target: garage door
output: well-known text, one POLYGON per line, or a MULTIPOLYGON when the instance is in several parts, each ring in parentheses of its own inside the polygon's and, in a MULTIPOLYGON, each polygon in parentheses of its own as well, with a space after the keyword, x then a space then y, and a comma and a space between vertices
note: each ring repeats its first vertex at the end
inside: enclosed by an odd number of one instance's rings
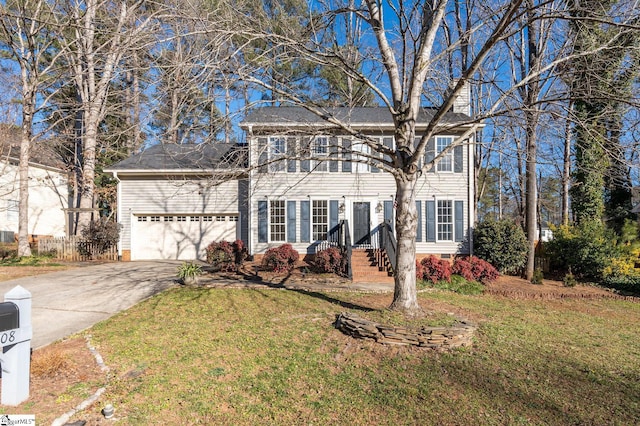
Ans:
POLYGON ((180 260, 201 259, 206 259, 205 249, 207 245, 214 241, 226 240, 231 241, 235 240, 238 221, 238 215, 137 215, 133 218, 131 242, 131 260, 174 259, 180 260))

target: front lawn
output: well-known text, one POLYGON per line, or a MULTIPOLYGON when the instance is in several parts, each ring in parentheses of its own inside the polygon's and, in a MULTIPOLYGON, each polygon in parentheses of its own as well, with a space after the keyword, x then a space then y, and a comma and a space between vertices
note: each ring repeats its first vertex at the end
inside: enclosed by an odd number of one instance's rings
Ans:
MULTIPOLYGON (((467 296, 441 291, 420 294, 421 306, 445 313, 461 314, 480 324, 474 348, 445 353, 401 347, 388 347, 344 336, 331 326, 337 313, 347 310, 366 317, 369 309, 387 306, 391 296, 333 293, 311 293, 282 290, 251 290, 178 288, 155 297, 91 329, 94 342, 112 370, 109 387, 100 404, 113 402, 120 424, 227 424, 244 425, 267 424, 367 425, 376 424, 464 425, 475 424, 640 424, 640 304, 626 301, 606 300, 518 301, 490 295, 467 296)), ((442 315, 435 315, 429 320, 442 321, 442 315)))

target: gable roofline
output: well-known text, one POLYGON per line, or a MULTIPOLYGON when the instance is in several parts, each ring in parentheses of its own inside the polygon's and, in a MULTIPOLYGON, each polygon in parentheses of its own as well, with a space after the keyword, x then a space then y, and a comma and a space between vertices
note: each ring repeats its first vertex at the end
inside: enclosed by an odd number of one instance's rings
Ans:
POLYGON ((244 169, 246 155, 243 147, 235 144, 216 143, 212 144, 164 144, 154 145, 115 164, 104 169, 106 173, 125 175, 195 175, 218 174, 241 175, 244 169))
MULTIPOLYGON (((366 129, 375 130, 394 130, 393 119, 387 107, 335 107, 326 109, 326 117, 322 117, 300 106, 266 106, 252 110, 239 125, 243 130, 291 128, 336 129, 341 127, 326 121, 328 117, 334 117, 352 128, 360 130, 366 129)), ((462 113, 447 112, 438 127, 445 127, 465 129, 477 125, 470 116, 462 113)), ((417 129, 426 128, 436 110, 432 108, 421 108, 416 125, 417 129)))

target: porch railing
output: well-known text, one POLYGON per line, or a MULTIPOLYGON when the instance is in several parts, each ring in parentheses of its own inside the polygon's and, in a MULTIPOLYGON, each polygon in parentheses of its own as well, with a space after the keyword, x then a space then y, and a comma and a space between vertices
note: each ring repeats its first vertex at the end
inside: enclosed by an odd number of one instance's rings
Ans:
POLYGON ((352 266, 352 245, 348 222, 347 220, 342 220, 340 224, 344 237, 344 252, 346 257, 345 264, 346 274, 349 279, 353 279, 352 266))
POLYGON ((387 261, 394 272, 396 268, 396 251, 397 243, 392 231, 391 224, 385 221, 379 225, 379 245, 381 250, 378 250, 379 257, 378 260, 378 265, 384 265, 387 261))

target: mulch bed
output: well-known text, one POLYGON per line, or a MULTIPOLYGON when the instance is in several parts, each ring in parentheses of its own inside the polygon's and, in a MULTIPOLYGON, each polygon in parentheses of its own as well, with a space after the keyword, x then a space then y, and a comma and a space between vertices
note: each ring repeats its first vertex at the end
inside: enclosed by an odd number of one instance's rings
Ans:
POLYGON ((636 297, 619 294, 611 290, 596 286, 582 285, 577 285, 573 287, 565 287, 561 281, 545 280, 539 285, 533 284, 526 280, 518 277, 510 276, 501 276, 495 282, 488 284, 485 288, 485 294, 497 295, 520 300, 547 300, 570 299, 598 299, 602 298, 613 299, 627 300, 639 302, 640 298, 636 297))

